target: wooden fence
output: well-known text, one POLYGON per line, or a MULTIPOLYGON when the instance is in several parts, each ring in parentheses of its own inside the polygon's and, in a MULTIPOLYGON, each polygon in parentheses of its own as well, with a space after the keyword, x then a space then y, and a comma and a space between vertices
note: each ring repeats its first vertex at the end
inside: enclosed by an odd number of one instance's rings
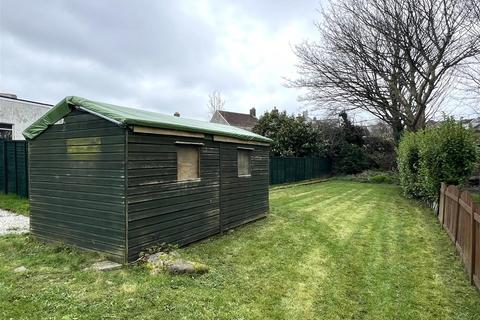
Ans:
POLYGON ((470 193, 455 186, 448 186, 442 182, 441 189, 439 211, 438 218, 455 245, 459 253, 472 282, 480 290, 480 207, 474 202, 470 193))
POLYGON ((312 179, 330 175, 331 173, 331 161, 326 158, 304 157, 270 157, 270 185, 293 182, 312 179))
POLYGON ((10 141, 0 140, 0 193, 12 193, 24 197, 28 197, 28 146, 26 141, 10 141))

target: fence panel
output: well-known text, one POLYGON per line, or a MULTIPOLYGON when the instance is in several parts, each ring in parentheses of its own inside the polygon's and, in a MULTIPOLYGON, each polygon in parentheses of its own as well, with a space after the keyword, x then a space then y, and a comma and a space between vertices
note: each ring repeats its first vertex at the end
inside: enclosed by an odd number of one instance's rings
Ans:
POLYGON ((473 223, 473 199, 467 191, 463 191, 460 195, 459 202, 458 219, 456 237, 456 245, 457 249, 460 254, 468 272, 470 273, 472 253, 472 242, 471 242, 473 223))
POLYGON ((443 225, 449 236, 450 236, 451 240, 455 242, 457 221, 459 205, 458 202, 459 194, 459 190, 454 186, 449 186, 445 188, 444 199, 445 205, 444 218, 443 225))
POLYGON ((480 289, 480 214, 479 207, 473 200, 473 198, 468 191, 463 191, 455 186, 446 186, 446 184, 442 183, 440 194, 439 219, 455 245, 459 253, 472 282, 476 287, 480 289))
POLYGON ((26 141, 6 141, 0 140, 0 192, 5 193, 13 193, 23 197, 28 197, 28 147, 26 141))
POLYGON ((331 174, 331 164, 330 160, 325 158, 303 157, 270 157, 270 184, 276 184, 287 183, 311 179, 317 178, 331 174))
POLYGON ((480 236, 480 212, 478 209, 478 205, 475 205, 476 209, 473 215, 474 218, 472 231, 472 250, 473 254, 472 261, 472 280, 476 287, 480 289, 480 240, 479 242, 480 236))

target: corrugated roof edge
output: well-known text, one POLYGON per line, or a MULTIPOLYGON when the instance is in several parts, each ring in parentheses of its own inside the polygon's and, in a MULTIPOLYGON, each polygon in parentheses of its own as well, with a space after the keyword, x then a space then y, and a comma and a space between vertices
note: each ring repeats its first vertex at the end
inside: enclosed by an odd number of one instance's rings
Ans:
POLYGON ((85 111, 96 115, 123 126, 134 125, 191 132, 205 133, 210 134, 231 137, 247 141, 256 141, 266 143, 272 143, 271 139, 250 132, 239 128, 220 124, 216 124, 203 121, 181 118, 138 109, 125 107, 94 101, 79 97, 73 96, 68 96, 58 103, 42 117, 36 121, 23 132, 24 137, 28 139, 33 139, 55 123, 71 112, 73 106, 79 107, 85 111))

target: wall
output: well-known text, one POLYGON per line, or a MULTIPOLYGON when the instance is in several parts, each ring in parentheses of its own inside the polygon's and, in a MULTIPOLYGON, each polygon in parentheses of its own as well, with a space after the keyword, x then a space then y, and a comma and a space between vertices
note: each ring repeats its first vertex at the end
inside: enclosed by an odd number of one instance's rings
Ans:
POLYGON ((212 123, 216 123, 220 124, 229 125, 228 123, 219 112, 215 112, 212 117, 210 121, 212 123))
POLYGON ((0 123, 4 123, 13 124, 12 140, 24 140, 22 133, 25 129, 49 110, 51 106, 43 104, 8 98, 0 97, 0 123))
POLYGON ((167 242, 182 245, 199 240, 219 232, 219 151, 218 144, 210 140, 194 138, 142 134, 128 132, 128 139, 128 231, 129 260, 134 259, 142 250, 156 244, 167 242), (200 148, 200 180, 187 182, 177 182, 177 164, 176 141, 185 142, 204 143, 200 148))
POLYGON ((221 219, 222 229, 228 229, 262 217, 267 214, 269 206, 268 202, 269 180, 269 148, 264 146, 235 144, 229 143, 221 143, 220 147, 221 163, 221 210, 222 214, 221 219), (239 147, 251 149, 251 167, 252 169, 250 177, 238 177, 237 151, 239 147))
POLYGON ((49 128, 29 143, 29 148, 31 232, 35 237, 48 241, 61 241, 68 244, 105 253, 114 260, 125 261, 125 234, 126 230, 125 205, 125 130, 107 121, 83 112, 74 111, 64 118, 64 123, 55 125, 49 128))

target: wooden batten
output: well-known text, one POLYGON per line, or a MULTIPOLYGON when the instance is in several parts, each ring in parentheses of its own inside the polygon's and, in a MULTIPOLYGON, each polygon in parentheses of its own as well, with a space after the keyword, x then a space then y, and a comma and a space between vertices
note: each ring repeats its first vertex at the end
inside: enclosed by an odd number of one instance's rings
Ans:
POLYGON ((165 129, 155 128, 151 127, 137 126, 133 126, 133 132, 138 133, 143 133, 160 135, 177 136, 185 137, 198 138, 205 138, 205 135, 202 133, 198 133, 182 131, 177 130, 165 129))
POLYGON ((213 139, 214 141, 230 143, 242 144, 257 145, 265 146, 269 146, 269 144, 256 141, 251 141, 243 140, 235 138, 222 136, 216 135, 214 135, 213 139))

